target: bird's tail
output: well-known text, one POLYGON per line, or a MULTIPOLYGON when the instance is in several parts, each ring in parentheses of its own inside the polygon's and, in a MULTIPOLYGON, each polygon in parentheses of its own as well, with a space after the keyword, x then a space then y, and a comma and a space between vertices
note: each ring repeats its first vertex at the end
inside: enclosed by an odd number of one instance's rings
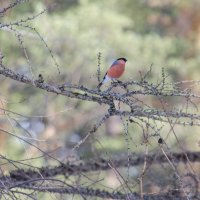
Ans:
POLYGON ((97 87, 99 89, 102 85, 110 80, 110 77, 107 76, 107 73, 106 73, 102 80, 97 87))
POLYGON ((97 87, 99 89, 103 84, 103 80, 102 80, 97 87))

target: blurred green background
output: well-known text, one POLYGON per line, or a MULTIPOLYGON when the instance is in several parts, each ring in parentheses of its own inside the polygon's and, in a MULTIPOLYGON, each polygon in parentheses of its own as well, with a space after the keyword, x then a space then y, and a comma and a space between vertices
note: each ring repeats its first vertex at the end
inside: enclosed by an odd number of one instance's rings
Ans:
MULTIPOLYGON (((121 80, 140 80, 140 73, 146 73, 152 63, 152 72, 149 78, 154 84, 162 79, 162 67, 168 76, 168 81, 199 80, 200 50, 200 2, 196 0, 168 0, 164 1, 154 0, 74 0, 57 0, 46 0, 44 1, 32 1, 23 3, 8 11, 1 19, 1 23, 7 24, 36 15, 48 7, 48 11, 34 19, 28 21, 21 26, 14 26, 0 29, 0 50, 4 56, 4 64, 17 72, 22 73, 30 77, 38 78, 39 73, 43 75, 45 82, 59 84, 68 83, 84 85, 89 88, 94 88, 98 85, 97 74, 98 62, 97 58, 98 52, 101 52, 101 77, 115 58, 124 57, 128 59, 126 71, 121 80), (55 61, 58 63, 61 75, 58 71, 55 61), (53 59, 48 49, 52 50, 53 59)), ((23 138, 59 159, 63 161, 78 158, 87 159, 98 156, 122 154, 127 156, 127 144, 121 119, 114 117, 110 119, 92 136, 73 153, 70 151, 73 147, 107 111, 105 106, 89 102, 85 102, 51 94, 0 76, 1 89, 0 94, 0 107, 12 111, 21 115, 1 111, 0 124, 1 128, 23 138)), ((0 154, 15 160, 31 158, 43 155, 39 150, 16 137, 0 132, 0 154)), ((186 150, 199 150, 199 128, 174 126, 174 128, 179 139, 184 146, 186 150)), ((133 140, 128 140, 131 151, 143 153, 145 148, 143 132, 140 127, 134 124, 129 124, 129 133, 133 140)), ((174 135, 170 134, 166 141, 170 147, 172 151, 179 151, 180 147, 175 139, 174 135)), ((143 97, 143 101, 154 108, 161 107, 154 97, 143 97)), ((185 106, 185 99, 169 101, 169 109, 185 106)), ((149 143, 150 153, 158 149, 157 137, 149 137, 149 143)), ((40 166, 51 161, 46 157, 30 161, 32 165, 40 166)), ((157 123, 158 128, 164 126, 161 131, 163 138, 169 133, 170 126, 157 123)), ((11 1, 0 0, 0 8, 6 7, 11 1)), ((146 130, 149 135, 154 134, 153 130, 146 130)), ((191 112, 197 112, 192 106, 191 112)))

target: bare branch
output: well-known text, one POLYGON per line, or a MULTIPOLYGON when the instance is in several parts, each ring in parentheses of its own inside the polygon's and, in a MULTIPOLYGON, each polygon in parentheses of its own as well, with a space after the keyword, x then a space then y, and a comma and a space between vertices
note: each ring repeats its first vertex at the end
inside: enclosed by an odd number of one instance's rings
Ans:
MULTIPOLYGON (((51 177, 59 175, 65 175, 67 174, 72 175, 76 175, 87 172, 103 170, 108 170, 110 169, 109 160, 101 159, 97 160, 99 161, 92 161, 84 163, 76 164, 61 164, 60 166, 51 168, 49 167, 45 167, 38 171, 32 170, 31 169, 27 170, 28 171, 22 169, 10 172, 10 176, 8 177, 2 176, 4 177, 0 177, 0 180, 10 179, 10 178, 16 181, 22 181, 32 178, 36 178, 45 177, 51 177)), ((130 156, 129 161, 127 161, 127 158, 122 157, 119 159, 114 159, 112 160, 112 164, 115 168, 131 166, 136 166, 144 164, 144 160, 148 165, 150 165, 158 163, 167 163, 168 161, 165 155, 161 154, 162 155, 156 155, 156 157, 153 153, 153 155, 134 155, 130 156)), ((192 162, 200 162, 200 153, 198 152, 186 152, 184 153, 175 153, 167 155, 167 158, 171 161, 173 158, 173 161, 179 163, 177 162, 187 163, 188 159, 192 162)))
MULTIPOLYGON (((200 115, 195 114, 185 113, 179 110, 175 111, 165 111, 154 109, 155 108, 149 109, 144 109, 139 106, 134 104, 129 98, 125 98, 125 96, 117 93, 103 91, 103 92, 97 90, 89 89, 83 86, 79 86, 67 84, 63 85, 58 85, 54 84, 54 85, 49 84, 42 81, 42 83, 38 77, 38 80, 33 80, 26 76, 15 72, 9 69, 2 65, 0 69, 0 73, 4 76, 23 83, 28 84, 34 87, 45 90, 45 91, 69 97, 70 98, 78 99, 82 100, 95 102, 101 104, 106 104, 112 108, 113 106, 113 100, 119 101, 129 106, 131 111, 122 111, 114 109, 114 110, 111 109, 110 115, 116 115, 130 117, 137 117, 135 118, 141 117, 152 118, 153 120, 164 121, 168 122, 165 118, 173 118, 185 120, 184 119, 190 120, 190 122, 183 122, 183 125, 200 125, 197 123, 193 122, 193 120, 200 120, 200 115)), ((136 82, 126 82, 122 84, 129 85, 130 83, 140 85, 144 88, 144 83, 136 82)), ((162 95, 157 93, 153 92, 152 95, 162 95)), ((149 87, 149 84, 146 85, 149 87)))
POLYGON ((16 1, 10 4, 6 7, 2 9, 0 9, 0 14, 2 14, 6 12, 8 10, 13 8, 19 4, 30 1, 28 0, 16 0, 16 1))

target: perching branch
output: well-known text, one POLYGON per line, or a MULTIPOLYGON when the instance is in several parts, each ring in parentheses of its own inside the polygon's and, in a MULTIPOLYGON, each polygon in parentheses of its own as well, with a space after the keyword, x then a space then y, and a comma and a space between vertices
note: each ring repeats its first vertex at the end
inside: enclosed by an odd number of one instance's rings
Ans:
MULTIPOLYGON (((143 117, 150 119, 161 121, 168 122, 167 118, 174 118, 180 121, 175 123, 185 125, 191 125, 191 126, 195 125, 200 126, 199 122, 194 120, 200 120, 200 115, 197 114, 187 113, 180 110, 175 111, 171 110, 166 111, 160 110, 153 108, 148 108, 146 109, 141 106, 136 103, 138 102, 133 101, 129 97, 135 98, 133 97, 139 93, 136 91, 129 92, 122 94, 116 93, 109 91, 100 91, 96 89, 89 89, 83 86, 80 86, 68 84, 59 85, 55 84, 50 84, 46 83, 40 75, 37 80, 33 80, 27 76, 22 74, 17 73, 7 68, 3 65, 1 65, 0 74, 4 76, 22 83, 27 84, 40 89, 59 95, 65 96, 70 98, 82 100, 87 101, 95 102, 99 104, 105 104, 109 106, 109 107, 113 107, 113 100, 118 101, 128 106, 129 110, 122 111, 115 109, 110 112, 110 116, 116 115, 119 116, 123 116, 136 118, 143 117), (181 123, 180 120, 184 120, 181 123)), ((122 83, 114 84, 114 86, 124 86, 126 87, 130 85, 132 86, 136 85, 146 89, 146 86, 150 90, 146 93, 140 92, 140 95, 144 95, 165 96, 179 96, 183 97, 184 96, 188 98, 190 97, 199 98, 199 96, 191 93, 177 93, 177 91, 169 93, 164 91, 159 91, 155 90, 155 86, 148 84, 150 83, 133 81, 131 82, 126 82, 122 83)), ((110 86, 113 87, 113 85, 110 86)))

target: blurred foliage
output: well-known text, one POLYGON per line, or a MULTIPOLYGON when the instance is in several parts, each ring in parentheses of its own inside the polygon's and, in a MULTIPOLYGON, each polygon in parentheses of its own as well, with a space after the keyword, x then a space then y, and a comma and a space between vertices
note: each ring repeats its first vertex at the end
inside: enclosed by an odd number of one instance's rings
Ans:
MULTIPOLYGON (((66 82, 71 82, 75 84, 82 84, 90 88, 95 88, 97 84, 97 56, 98 52, 102 52, 101 63, 102 76, 112 61, 118 57, 128 57, 127 68, 122 80, 130 79, 139 80, 139 71, 144 74, 148 71, 152 63, 152 73, 150 77, 151 81, 155 82, 162 78, 162 68, 165 68, 169 80, 179 81, 185 79, 198 79, 198 70, 200 63, 199 48, 198 43, 199 39, 198 30, 200 23, 193 26, 191 19, 198 19, 198 14, 193 13, 195 1, 175 1, 169 0, 165 2, 156 0, 141 1, 135 0, 126 0, 122 1, 118 0, 95 0, 63 1, 48 0, 44 1, 31 1, 20 5, 10 11, 3 17, 3 22, 13 22, 30 17, 39 13, 44 9, 48 7, 48 11, 33 20, 27 21, 27 27, 16 26, 14 31, 7 28, 0 31, 0 38, 1 50, 5 56, 4 63, 11 68, 21 73, 31 76, 30 70, 36 79, 41 73, 45 80, 51 83, 62 84, 66 82), (55 63, 48 49, 50 48, 55 59, 58 63, 61 74, 59 74, 55 63), (26 50, 30 62, 31 68, 23 51, 26 50), (182 28, 182 23, 187 23, 187 29, 182 28), (188 13, 183 11, 189 9, 188 13), (184 22, 179 21, 184 18, 184 22)), ((41 119, 44 121, 46 133, 38 131, 38 138, 43 138, 42 133, 45 139, 54 138, 58 142, 59 146, 73 146, 74 142, 70 143, 70 135, 77 135, 82 138, 87 132, 91 126, 91 124, 101 116, 104 111, 102 107, 86 102, 80 102, 62 97, 44 93, 43 92, 7 79, 1 78, 1 95, 5 97, 8 101, 6 107, 10 110, 26 115, 40 116, 43 115, 53 115, 52 117, 41 119)), ((117 137, 112 140, 113 145, 110 146, 110 140, 104 139, 106 148, 116 151, 120 151, 127 148, 125 140, 120 140, 121 136, 106 135, 106 131, 101 128, 103 137, 117 137)), ((85 152, 90 152, 92 147, 85 145, 85 152)), ((140 131, 138 127, 134 126, 130 128, 135 132, 140 131)), ((138 135, 137 141, 142 140, 142 135, 138 135)), ((15 152, 14 157, 20 153, 15 152)), ((45 148, 51 148, 46 144, 45 148)), ((20 132, 21 128, 15 129, 20 132)), ((14 144, 9 140, 11 146, 14 144)), ((153 139, 153 143, 158 142, 153 139)), ((22 149, 17 150, 21 153, 22 149)), ((23 123, 22 119, 18 120, 23 123)), ((154 100, 150 98, 150 102, 154 100)))

